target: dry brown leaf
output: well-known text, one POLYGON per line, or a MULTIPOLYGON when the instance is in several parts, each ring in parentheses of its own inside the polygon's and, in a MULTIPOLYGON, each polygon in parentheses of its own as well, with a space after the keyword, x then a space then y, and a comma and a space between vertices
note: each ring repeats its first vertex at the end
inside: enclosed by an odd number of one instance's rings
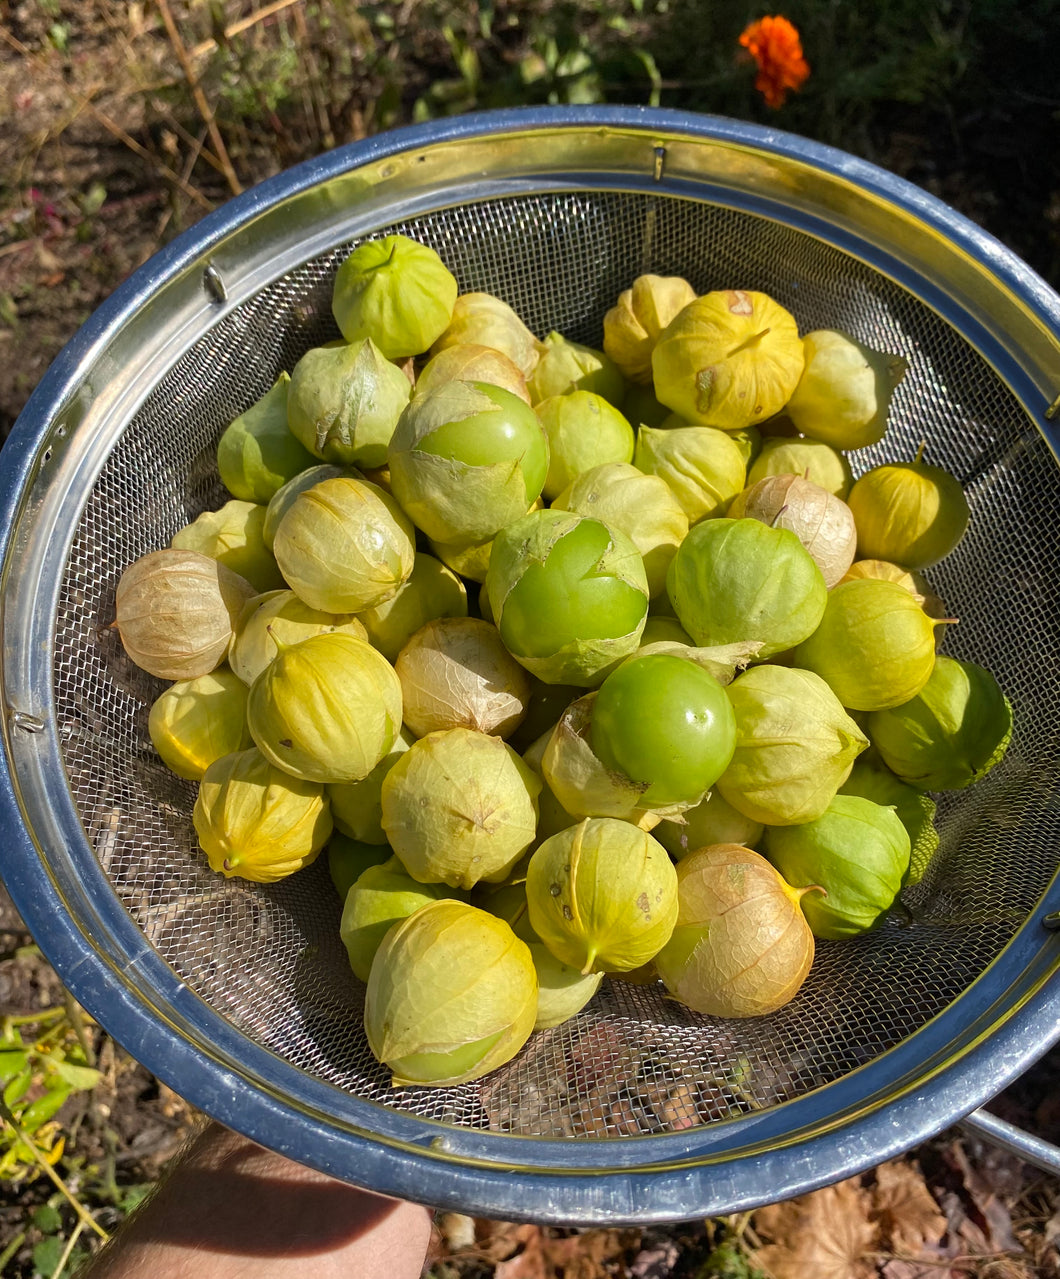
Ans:
POLYGON ((986 1262, 978 1272, 980 1279, 1034 1279, 1039 1272, 1015 1258, 1000 1257, 986 1262))
POLYGON ((946 1151, 948 1161, 960 1172, 966 1192, 977 1213, 979 1219, 976 1224, 982 1229, 985 1239, 984 1251, 993 1253, 1018 1252, 1022 1250, 1013 1230, 1011 1212, 995 1192, 993 1187, 971 1162, 961 1141, 953 1141, 946 1151))
POLYGON ((925 1244, 934 1245, 940 1242, 947 1229, 947 1221, 917 1168, 908 1161, 892 1161, 876 1168, 870 1215, 880 1224, 881 1246, 907 1259, 917 1258, 923 1251, 925 1244))
POLYGON ((879 1269, 879 1279, 969 1279, 967 1270, 951 1268, 944 1264, 945 1258, 940 1258, 933 1260, 909 1260, 893 1258, 884 1262, 879 1269))
POLYGON ((613 1271, 608 1264, 623 1256, 637 1237, 636 1232, 611 1229, 592 1229, 564 1238, 555 1238, 544 1241, 545 1259, 552 1267, 548 1274, 562 1275, 564 1279, 600 1279, 613 1271))
POLYGON ((878 1229, 869 1216, 872 1201, 856 1177, 802 1197, 758 1210, 753 1219, 755 1232, 774 1241, 754 1252, 754 1262, 775 1279, 869 1279, 876 1270, 871 1254, 877 1245, 878 1229))
POLYGON ((601 1279, 616 1272, 615 1263, 623 1260, 639 1241, 641 1232, 631 1229, 589 1229, 569 1235, 557 1235, 539 1227, 524 1227, 523 1250, 498 1263, 493 1279, 601 1279))
POLYGON ((494 1270, 494 1279, 552 1279, 546 1267, 542 1244, 543 1232, 540 1227, 531 1227, 526 1233, 522 1250, 499 1262, 494 1270))
POLYGON ((477 1221, 478 1242, 479 1250, 485 1259, 497 1262, 505 1261, 539 1236, 542 1228, 536 1225, 483 1219, 477 1221))

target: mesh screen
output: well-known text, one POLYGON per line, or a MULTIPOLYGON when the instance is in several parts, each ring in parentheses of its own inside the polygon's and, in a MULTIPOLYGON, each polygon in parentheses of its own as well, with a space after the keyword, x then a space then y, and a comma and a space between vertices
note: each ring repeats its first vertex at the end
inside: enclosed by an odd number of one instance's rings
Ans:
POLYGON ((940 318, 880 273, 801 232, 753 215, 678 199, 608 193, 523 196, 451 209, 383 229, 413 235, 438 249, 464 290, 486 290, 506 299, 540 337, 552 328, 599 347, 603 314, 638 273, 683 274, 698 291, 733 287, 765 290, 794 313, 802 330, 834 326, 910 360, 885 444, 853 454, 856 472, 929 442, 926 460, 944 465, 966 483, 973 523, 961 546, 927 577, 959 625, 948 629, 946 652, 983 663, 995 673, 1017 710, 1014 742, 1003 765, 971 791, 941 796, 937 818, 943 844, 926 877, 880 930, 848 943, 820 943, 812 973, 796 1000, 769 1018, 737 1022, 705 1018, 663 998, 661 988, 609 979, 576 1020, 536 1035, 513 1062, 479 1082, 448 1089, 391 1090, 388 1073, 370 1054, 361 1029, 362 989, 352 976, 338 935, 339 905, 322 862, 272 887, 218 879, 198 851, 190 817, 196 787, 175 777, 157 760, 147 734, 148 709, 164 686, 130 663, 112 629, 114 588, 124 567, 228 496, 217 479, 213 453, 221 431, 308 348, 337 335, 330 313, 330 276, 351 245, 294 270, 216 326, 157 385, 105 464, 84 511, 66 570, 57 627, 55 687, 70 785, 93 846, 119 898, 164 960, 214 1009, 250 1037, 310 1074, 363 1098, 446 1123, 538 1136, 639 1134, 675 1130, 779 1102, 835 1080, 892 1047, 938 1013, 976 978, 1023 921, 1056 868, 1057 690, 1039 678, 1056 652, 1057 604, 1047 573, 1060 559, 1058 468, 1042 437, 983 359, 940 318))

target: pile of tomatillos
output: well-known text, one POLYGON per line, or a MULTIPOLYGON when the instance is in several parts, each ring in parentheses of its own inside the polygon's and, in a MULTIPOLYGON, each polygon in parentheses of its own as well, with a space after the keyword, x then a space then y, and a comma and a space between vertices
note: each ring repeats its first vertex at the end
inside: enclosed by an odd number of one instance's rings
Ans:
POLYGON ((970 510, 958 480, 919 456, 852 474, 849 453, 881 441, 906 361, 829 329, 800 334, 794 317, 765 293, 726 289, 697 296, 685 279, 641 275, 605 316, 601 351, 552 333, 539 340, 501 298, 459 289, 435 250, 403 236, 364 241, 337 269, 332 309, 343 338, 312 349, 225 429, 216 448, 219 477, 232 497, 126 568, 117 587, 116 624, 131 660, 171 684, 150 708, 150 739, 170 770, 199 784, 192 821, 213 871, 268 883, 299 871, 326 849, 352 971, 366 985, 366 1040, 398 1085, 450 1085, 477 1078, 513 1058, 534 1030, 558 1025, 586 1005, 607 973, 656 982, 696 1012, 729 1018, 769 1014, 793 998, 807 976, 817 939, 844 940, 878 926, 903 886, 921 877, 938 843, 931 793, 974 784, 1003 756, 1011 733, 1011 707, 989 671, 937 652, 950 618, 919 572, 948 555, 965 532, 970 510))

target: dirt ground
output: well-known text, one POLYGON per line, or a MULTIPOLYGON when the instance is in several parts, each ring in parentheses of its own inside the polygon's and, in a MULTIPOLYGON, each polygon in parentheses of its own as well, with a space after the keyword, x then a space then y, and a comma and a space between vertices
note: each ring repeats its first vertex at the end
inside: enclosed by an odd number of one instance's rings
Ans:
MULTIPOLYGON (((0 383, 0 439, 4 438, 54 356, 98 305, 162 244, 231 194, 232 182, 210 151, 209 133, 182 83, 172 48, 149 5, 97 0, 91 4, 0 1, 0 383)), ((799 1202, 736 1219, 639 1230, 574 1232, 448 1217, 440 1219, 431 1266, 436 1279, 497 1275, 501 1279, 595 1279, 606 1274, 648 1279, 754 1275, 756 1265, 776 1278, 939 1279, 976 1274, 994 1279, 1060 1279, 1060 1181, 953 1129, 885 1168, 799 1202)), ((1016 136, 994 117, 954 125, 958 143, 897 107, 876 158, 939 195, 1010 244, 1055 285, 1060 279, 1060 187, 1052 168, 1035 163, 1056 132, 1016 136), (1010 197, 1021 172, 1026 198, 1010 197)), ((152 1183, 198 1121, 187 1105, 90 1023, 86 1031, 102 1081, 90 1092, 78 1093, 61 1115, 71 1149, 93 1174, 99 1221, 108 1228, 118 1221, 140 1188, 152 1183), (97 1189, 108 1178, 110 1201, 97 1189)), ((62 987, 0 890, 0 1016, 27 1015, 63 1004, 62 987)), ((355 89, 325 112, 310 97, 303 110, 315 114, 315 137, 343 143, 379 124, 382 64, 354 41, 355 89)), ((1050 1053, 993 1102, 994 1112, 1060 1144, 1060 1049, 1050 1053)), ((302 158, 297 123, 264 113, 261 127, 227 132, 229 155, 246 186, 302 158)), ((42 1231, 26 1224, 55 1188, 43 1177, 0 1186, 0 1255, 23 1234, 24 1240, 0 1265, 0 1276, 40 1274, 30 1254, 42 1231)), ((439 37, 424 36, 396 117, 443 63, 452 61, 439 37)))

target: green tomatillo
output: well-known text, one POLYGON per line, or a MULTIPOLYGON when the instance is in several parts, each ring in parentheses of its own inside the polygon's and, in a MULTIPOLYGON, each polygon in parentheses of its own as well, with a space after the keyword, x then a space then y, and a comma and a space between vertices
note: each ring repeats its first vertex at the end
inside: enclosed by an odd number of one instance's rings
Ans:
POLYGON ((604 678, 593 707, 591 736, 594 753, 609 767, 649 786, 641 798, 643 808, 682 802, 697 803, 726 769, 735 749, 735 718, 722 685, 704 668, 682 657, 659 653, 630 659, 604 678))
POLYGON ((500 531, 494 540, 485 584, 491 610, 506 647, 526 668, 546 682, 591 687, 599 683, 610 666, 636 650, 647 614, 648 586, 642 557, 629 538, 601 521, 558 510, 534 510, 500 531))
POLYGON ((525 513, 541 494, 549 466, 548 441, 534 411, 515 394, 490 383, 453 380, 412 399, 398 421, 388 452, 392 493, 416 525, 433 541, 440 543, 479 543, 492 537, 498 530, 525 513))

